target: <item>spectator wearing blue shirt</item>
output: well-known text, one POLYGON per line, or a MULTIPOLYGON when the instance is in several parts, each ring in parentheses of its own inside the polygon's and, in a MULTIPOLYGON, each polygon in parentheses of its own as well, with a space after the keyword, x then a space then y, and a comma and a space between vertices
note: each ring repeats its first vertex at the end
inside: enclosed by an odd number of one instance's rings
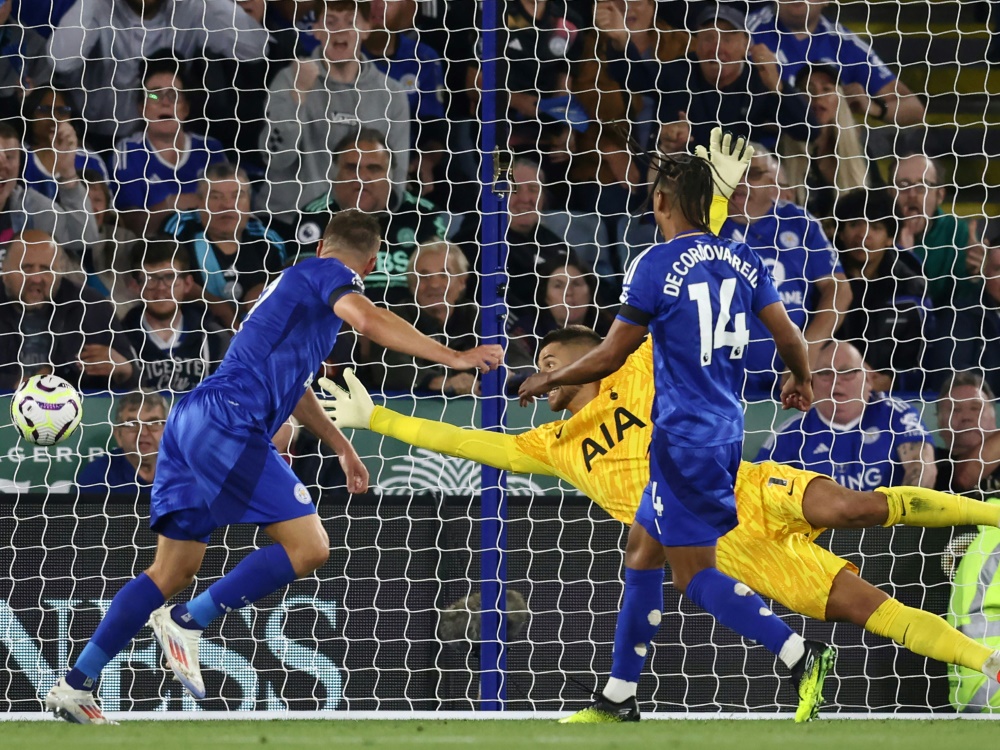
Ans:
POLYGON ((750 15, 747 24, 756 45, 764 45, 776 55, 782 81, 797 85, 796 77, 808 63, 836 66, 840 74, 839 83, 847 94, 852 111, 863 116, 869 116, 898 125, 922 124, 925 110, 918 97, 892 72, 869 46, 842 25, 822 15, 830 0, 777 0, 777 2, 750 15))
POLYGON ((117 446, 114 450, 92 461, 81 468, 77 476, 77 484, 81 492, 129 494, 150 490, 155 476, 158 451, 169 409, 167 401, 159 393, 128 393, 120 398, 116 406, 115 418, 112 434, 117 446))
POLYGON ((80 146, 77 133, 72 123, 74 111, 62 93, 48 86, 41 86, 32 90, 24 99, 23 116, 26 123, 25 142, 25 162, 23 168, 24 184, 51 199, 57 196, 60 180, 70 175, 92 171, 100 175, 105 182, 109 179, 108 170, 103 160, 96 154, 80 146))
POLYGON ((372 0, 370 21, 372 29, 363 45, 365 56, 373 62, 378 70, 401 85, 407 94, 413 126, 411 130, 411 145, 416 147, 410 166, 411 173, 415 173, 425 191, 430 189, 435 181, 434 170, 444 157, 444 147, 448 135, 445 117, 444 86, 444 68, 441 54, 418 38, 413 31, 416 9, 414 0, 372 0))
MULTIPOLYGON (((756 251, 770 271, 776 288, 790 318, 810 342, 822 342, 832 339, 850 305, 851 292, 835 251, 827 239, 820 224, 804 208, 779 200, 778 163, 776 156, 755 144, 755 153, 744 181, 738 185, 730 200, 729 218, 720 231, 720 237, 746 243, 756 251)), ((747 351, 745 397, 770 397, 784 368, 769 332, 755 317, 750 320, 750 344, 747 351)))
POLYGON ((285 259, 284 243, 276 232, 269 229, 267 223, 251 213, 249 178, 243 170, 224 162, 209 166, 199 186, 199 210, 179 212, 170 216, 164 224, 164 233, 175 239, 182 250, 190 255, 192 269, 196 270, 194 278, 201 287, 210 312, 226 328, 232 328, 238 319, 252 306, 264 288, 282 269, 285 259))
POLYGON ((187 132, 183 125, 190 112, 177 61, 165 58, 147 60, 142 78, 143 92, 141 114, 146 124, 145 131, 120 141, 117 145, 113 169, 116 186, 115 206, 126 226, 140 236, 151 236, 156 233, 170 212, 198 209, 202 202, 197 191, 206 167, 225 160, 221 145, 215 140, 187 132))
POLYGON ((827 342, 812 353, 814 401, 809 413, 789 419, 764 445, 756 457, 757 462, 770 460, 827 475, 848 489, 860 491, 873 491, 880 487, 911 486, 934 488, 937 476, 933 442, 917 411, 907 403, 874 390, 860 352, 851 344, 827 342))

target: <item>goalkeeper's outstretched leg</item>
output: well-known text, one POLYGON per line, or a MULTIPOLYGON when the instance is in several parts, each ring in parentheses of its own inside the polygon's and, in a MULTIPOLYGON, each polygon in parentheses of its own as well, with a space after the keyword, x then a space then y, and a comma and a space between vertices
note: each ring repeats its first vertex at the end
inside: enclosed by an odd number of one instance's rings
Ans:
POLYGON ((852 622, 877 635, 888 638, 917 654, 946 663, 959 665, 982 673, 994 680, 1000 679, 1000 651, 995 651, 963 634, 940 617, 905 605, 889 596, 845 567, 836 577, 830 592, 826 613, 828 621, 852 622))
MULTIPOLYGON (((845 567, 834 579, 827 603, 826 620, 852 622, 875 634, 891 639, 914 653, 946 663, 959 665, 980 672, 997 681, 1000 671, 1000 654, 963 634, 939 616, 901 604, 845 567)), ((810 483, 803 497, 802 508, 806 520, 816 528, 862 528, 900 524, 918 527, 944 527, 960 525, 1000 526, 1000 506, 919 487, 880 488, 874 492, 861 492, 849 490, 830 480, 818 479, 810 483)))

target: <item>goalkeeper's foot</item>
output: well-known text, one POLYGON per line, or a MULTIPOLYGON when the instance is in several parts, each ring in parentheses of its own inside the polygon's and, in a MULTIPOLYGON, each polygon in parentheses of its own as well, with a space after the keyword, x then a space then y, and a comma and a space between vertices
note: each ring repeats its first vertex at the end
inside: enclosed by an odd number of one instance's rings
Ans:
POLYGON ((795 723, 807 722, 815 718, 825 701, 822 692, 825 680, 836 662, 836 652, 833 646, 814 641, 805 641, 805 655, 792 668, 791 681, 799 700, 795 716, 795 723))
POLYGON ((569 716, 560 719, 558 723, 564 724, 577 723, 609 723, 636 722, 640 720, 640 712, 636 698, 632 697, 620 703, 615 703, 609 700, 602 695, 596 695, 591 705, 569 716))
POLYGON ((186 629, 177 624, 171 616, 172 606, 164 606, 154 611, 150 617, 149 624, 164 653, 168 666, 176 677, 194 698, 201 700, 206 694, 199 663, 199 642, 202 630, 186 629))
POLYGON ((113 725, 118 723, 105 717, 93 693, 89 690, 77 690, 72 688, 66 683, 65 678, 61 678, 51 689, 45 699, 46 710, 52 712, 54 716, 71 723, 113 725))

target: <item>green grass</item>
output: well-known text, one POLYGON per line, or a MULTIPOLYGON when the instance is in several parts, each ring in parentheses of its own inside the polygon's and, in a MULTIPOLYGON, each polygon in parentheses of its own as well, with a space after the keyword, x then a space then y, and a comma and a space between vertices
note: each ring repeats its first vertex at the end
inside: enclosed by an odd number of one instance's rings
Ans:
POLYGON ((631 725, 564 726, 548 721, 287 721, 126 722, 116 727, 83 727, 57 722, 0 723, 0 746, 14 750, 37 748, 80 750, 92 748, 148 748, 152 750, 194 750, 198 748, 394 748, 474 748, 478 750, 525 750, 548 747, 581 750, 612 748, 635 750, 659 748, 681 748, 835 750, 988 747, 996 743, 997 725, 989 721, 892 721, 816 721, 807 725, 796 725, 789 721, 646 721, 631 725))

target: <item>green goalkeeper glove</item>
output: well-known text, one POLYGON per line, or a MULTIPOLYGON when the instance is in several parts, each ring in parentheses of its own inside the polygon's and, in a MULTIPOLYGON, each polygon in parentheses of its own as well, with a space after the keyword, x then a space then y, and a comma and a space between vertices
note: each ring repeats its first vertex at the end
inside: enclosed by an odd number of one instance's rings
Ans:
POLYGON ((746 172, 754 153, 754 149, 743 136, 734 139, 732 133, 724 133, 720 127, 715 127, 711 133, 709 150, 702 145, 695 147, 696 156, 709 162, 713 168, 714 194, 728 200, 746 172))
POLYGON ((349 392, 344 390, 332 381, 325 377, 318 380, 319 385, 333 398, 321 402, 323 410, 339 428, 369 429, 371 417, 375 407, 373 401, 365 388, 355 376, 353 369, 347 368, 344 373, 344 378, 348 386, 349 392))

